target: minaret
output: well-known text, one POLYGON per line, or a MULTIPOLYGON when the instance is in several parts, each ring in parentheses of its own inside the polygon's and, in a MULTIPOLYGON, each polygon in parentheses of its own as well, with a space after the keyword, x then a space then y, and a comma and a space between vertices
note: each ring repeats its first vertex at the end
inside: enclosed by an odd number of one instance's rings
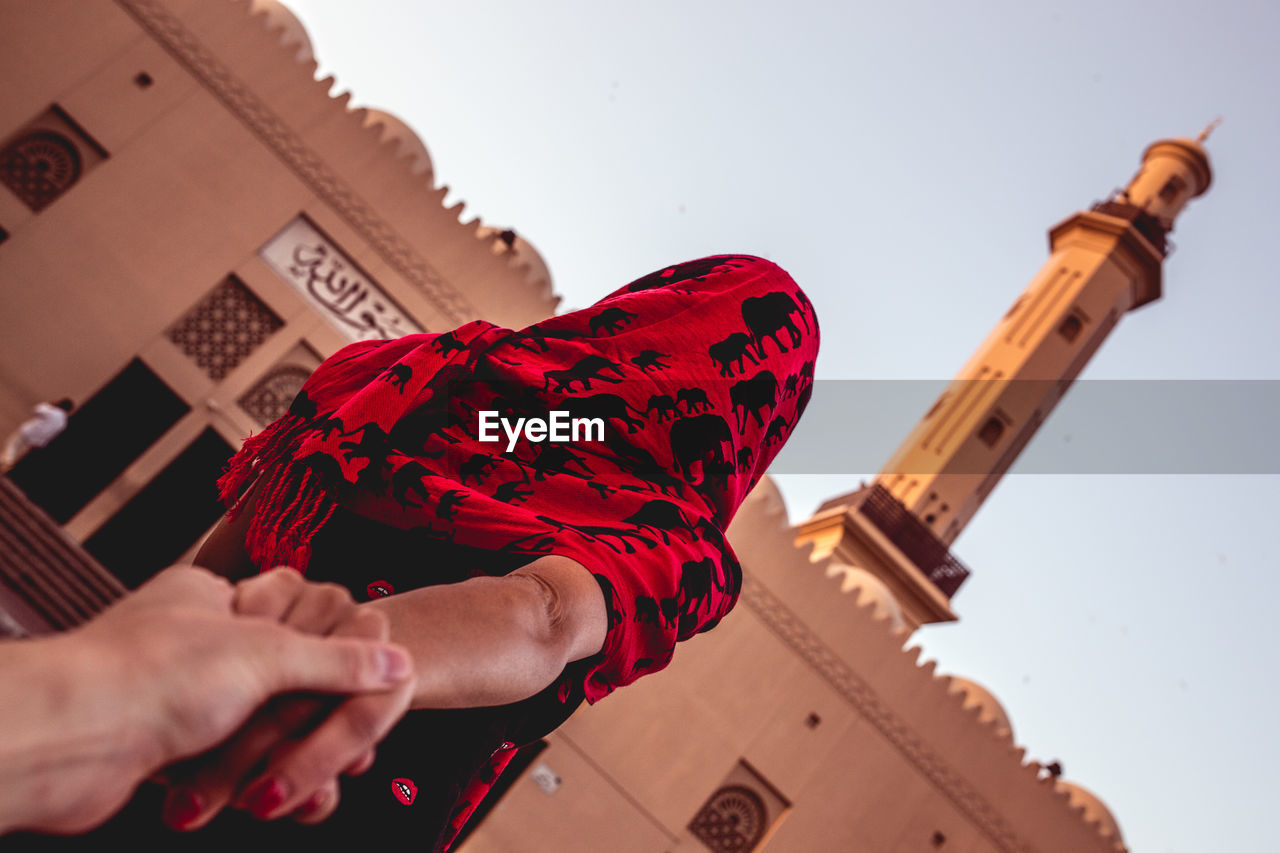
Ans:
POLYGON ((1161 140, 1146 148, 1139 171, 1123 191, 1050 229, 1051 257, 869 486, 825 503, 811 519, 797 527, 799 542, 814 541, 817 556, 835 551, 835 560, 874 574, 893 591, 911 625, 955 619, 948 601, 969 572, 949 554, 949 548, 1124 313, 1160 298, 1167 234, 1189 200, 1207 191, 1213 174, 1202 144, 1212 125, 1196 139, 1161 140))

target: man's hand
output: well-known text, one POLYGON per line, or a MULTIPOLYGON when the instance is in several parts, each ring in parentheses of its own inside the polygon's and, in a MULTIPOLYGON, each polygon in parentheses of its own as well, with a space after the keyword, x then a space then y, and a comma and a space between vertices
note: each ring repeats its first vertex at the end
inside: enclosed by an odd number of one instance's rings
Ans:
MULTIPOLYGON (((413 680, 407 680, 389 692, 352 697, 337 705, 316 696, 294 695, 274 699, 219 750, 196 759, 175 774, 165 810, 166 823, 177 829, 194 829, 204 825, 228 804, 244 808, 262 819, 291 814, 300 822, 316 823, 329 816, 338 804, 338 775, 363 773, 373 762, 373 747, 404 714, 413 692, 413 680)), ((241 614, 281 624, 304 634, 386 640, 390 630, 382 613, 357 605, 345 589, 333 584, 307 584, 297 572, 283 567, 237 584, 234 607, 241 614)))
MULTIPOLYGON (((387 696, 411 690, 411 661, 403 648, 367 639, 307 636, 273 619, 234 613, 236 590, 227 582, 199 568, 169 568, 81 629, 59 636, 0 644, 0 783, 0 832, 17 827, 60 832, 84 831, 102 822, 125 803, 139 782, 163 766, 211 748, 229 737, 272 696, 300 691, 387 696)), ((279 760, 284 768, 328 767, 369 751, 385 729, 320 725, 312 737, 295 744, 279 760)))

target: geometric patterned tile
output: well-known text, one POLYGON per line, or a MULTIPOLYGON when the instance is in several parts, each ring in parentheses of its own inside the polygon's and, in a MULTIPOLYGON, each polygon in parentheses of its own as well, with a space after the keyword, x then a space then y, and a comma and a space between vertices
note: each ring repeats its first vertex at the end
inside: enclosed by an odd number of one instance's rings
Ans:
POLYGON ((208 374, 213 380, 221 380, 284 323, 234 276, 230 276, 209 293, 204 299, 168 330, 167 337, 208 374))

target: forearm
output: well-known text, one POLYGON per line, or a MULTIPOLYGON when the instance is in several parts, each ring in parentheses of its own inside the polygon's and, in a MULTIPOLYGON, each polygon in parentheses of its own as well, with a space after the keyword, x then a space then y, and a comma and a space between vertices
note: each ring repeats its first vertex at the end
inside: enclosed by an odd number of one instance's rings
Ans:
POLYGON ((126 715, 103 712, 125 703, 124 697, 113 694, 112 665, 71 635, 53 638, 0 643, 0 759, 0 833, 17 828, 57 827, 68 831, 89 828, 125 800, 143 777, 149 757, 126 715))
POLYGON ((605 626, 603 599, 593 579, 580 565, 562 557, 543 558, 525 569, 501 578, 480 577, 456 584, 415 589, 367 604, 388 614, 392 640, 410 649, 416 665, 417 687, 412 706, 418 708, 474 707, 512 703, 533 695, 551 683, 568 663, 597 652, 603 643, 605 626))

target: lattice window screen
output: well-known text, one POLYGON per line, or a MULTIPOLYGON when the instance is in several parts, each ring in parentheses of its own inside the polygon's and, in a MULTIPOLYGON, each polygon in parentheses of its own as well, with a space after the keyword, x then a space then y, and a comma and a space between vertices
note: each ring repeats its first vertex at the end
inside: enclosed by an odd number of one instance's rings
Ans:
POLYGON ((221 380, 264 341, 283 325, 282 321, 238 280, 233 275, 219 285, 201 302, 169 329, 168 338, 207 373, 213 380, 221 380))

